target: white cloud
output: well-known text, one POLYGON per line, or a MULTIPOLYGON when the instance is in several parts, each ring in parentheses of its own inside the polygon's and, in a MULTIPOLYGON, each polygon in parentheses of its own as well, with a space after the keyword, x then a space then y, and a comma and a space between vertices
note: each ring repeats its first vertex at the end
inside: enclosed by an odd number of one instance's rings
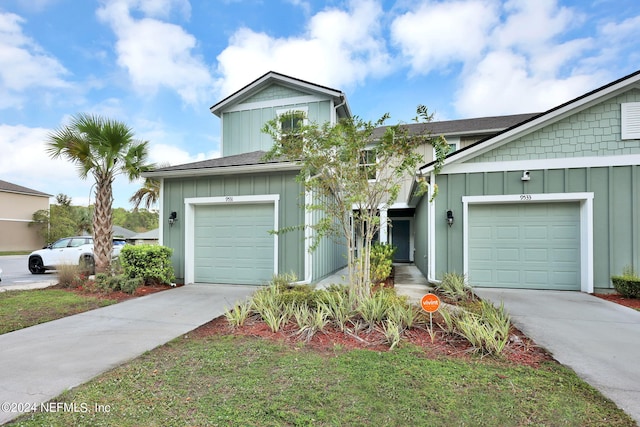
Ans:
POLYGON ((399 16, 391 24, 391 36, 393 41, 400 49, 402 53, 410 62, 413 72, 417 74, 426 74, 433 70, 445 68, 453 63, 471 61, 481 56, 487 44, 490 30, 498 21, 498 13, 495 1, 489 0, 461 0, 463 1, 442 2, 426 1, 416 6, 415 10, 409 11, 399 16))
POLYGON ((305 34, 297 37, 277 38, 242 27, 231 36, 229 45, 217 56, 219 78, 217 85, 223 96, 237 90, 267 72, 272 70, 317 83, 342 89, 363 82, 368 76, 384 76, 392 69, 391 63, 381 31, 380 22, 383 16, 383 12, 378 2, 370 1, 352 1, 346 11, 334 8, 326 9, 312 16, 307 25, 305 34))
POLYGON ((532 75, 526 58, 509 51, 494 51, 489 54, 474 68, 474 72, 464 80, 462 86, 456 96, 455 107, 463 116, 485 116, 534 112, 540 112, 561 104, 584 92, 586 88, 593 88, 597 76, 576 74, 565 78, 551 77, 546 78, 540 75, 532 75))
POLYGON ((588 53, 593 53, 595 42, 592 38, 568 38, 569 31, 583 24, 584 16, 573 9, 559 5, 557 0, 509 0, 504 2, 493 0, 459 0, 438 2, 427 0, 394 20, 391 27, 393 40, 410 63, 413 74, 422 74, 454 67, 462 70, 459 76, 459 90, 455 93, 453 105, 461 116, 477 116, 542 111, 567 101, 593 88, 601 76, 591 70, 587 72, 580 65, 588 53))
POLYGON ((46 151, 46 142, 50 129, 40 128, 33 128, 21 125, 15 126, 0 124, 0 165, 2 172, 2 179, 20 185, 39 191, 55 195, 59 193, 64 193, 74 198, 74 204, 76 198, 88 197, 92 183, 89 177, 85 182, 79 178, 76 168, 66 160, 60 159, 51 159, 46 151))
POLYGON ((138 20, 132 17, 130 8, 137 8, 141 11, 155 16, 162 13, 163 7, 169 8, 182 5, 184 11, 186 2, 166 0, 158 1, 137 1, 116 0, 107 3, 96 12, 99 18, 110 25, 117 37, 116 50, 118 57, 118 64, 127 70, 134 88, 141 93, 155 94, 157 90, 164 87, 177 92, 184 102, 192 105, 202 99, 210 100, 213 81, 208 67, 202 58, 193 51, 198 47, 196 38, 177 25, 146 17, 138 20))
POLYGON ((68 83, 63 79, 68 72, 58 60, 47 53, 29 37, 23 33, 22 26, 24 19, 13 13, 0 13, 0 68, 0 95, 4 98, 0 102, 0 108, 16 107, 22 103, 22 92, 32 88, 59 88, 68 87, 68 83))

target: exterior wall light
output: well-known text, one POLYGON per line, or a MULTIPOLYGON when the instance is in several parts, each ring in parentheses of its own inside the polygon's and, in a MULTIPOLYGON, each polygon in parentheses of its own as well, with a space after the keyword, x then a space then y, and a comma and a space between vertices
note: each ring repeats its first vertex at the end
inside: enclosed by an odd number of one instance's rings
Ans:
POLYGON ((446 219, 447 223, 449 226, 450 227, 453 225, 454 221, 454 216, 452 210, 447 210, 446 215, 446 219))
POLYGON ((177 213, 176 211, 172 211, 169 216, 168 221, 169 225, 172 226, 177 220, 177 213))

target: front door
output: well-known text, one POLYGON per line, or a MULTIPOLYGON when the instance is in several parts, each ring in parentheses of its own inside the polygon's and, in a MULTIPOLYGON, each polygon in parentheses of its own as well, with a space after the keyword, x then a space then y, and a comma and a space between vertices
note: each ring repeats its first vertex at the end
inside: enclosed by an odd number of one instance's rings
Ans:
POLYGON ((393 219, 391 225, 391 243, 397 248, 394 257, 394 262, 410 262, 410 219, 393 219))

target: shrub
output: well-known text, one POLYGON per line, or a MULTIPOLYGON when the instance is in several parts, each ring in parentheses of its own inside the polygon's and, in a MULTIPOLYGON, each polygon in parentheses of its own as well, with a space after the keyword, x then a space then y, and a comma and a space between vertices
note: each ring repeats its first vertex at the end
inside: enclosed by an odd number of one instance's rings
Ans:
POLYGON ((309 341, 318 331, 322 331, 330 322, 329 318, 330 314, 326 308, 322 305, 315 308, 311 308, 306 305, 301 305, 293 308, 293 315, 298 326, 298 330, 297 334, 306 341, 309 341))
POLYGON ((251 313, 251 308, 252 306, 251 301, 246 301, 243 303, 237 305, 230 309, 225 309, 224 315, 228 322, 232 327, 239 327, 243 325, 251 313))
POLYGON ((368 325, 371 330, 378 324, 384 321, 387 317, 389 311, 393 305, 398 303, 398 299, 393 290, 388 290, 384 289, 380 292, 376 292, 372 295, 360 301, 356 311, 368 325))
POLYGON ((114 276, 104 273, 97 273, 95 276, 95 284, 98 289, 104 292, 113 292, 121 290, 121 284, 126 278, 122 275, 118 275, 114 276))
POLYGON ((483 301, 480 304, 480 312, 477 313, 466 310, 461 310, 453 315, 456 331, 471 343, 475 351, 487 354, 497 355, 502 352, 508 341, 511 324, 509 316, 504 310, 503 304, 498 309, 490 303, 483 301))
POLYGON ((119 258, 125 275, 129 278, 137 278, 141 279, 143 284, 147 285, 160 284, 171 284, 175 279, 173 267, 170 258, 172 253, 172 249, 164 246, 143 244, 145 245, 127 245, 122 248, 119 258))
MULTIPOLYGON (((122 279, 120 282, 120 289, 124 292, 129 294, 133 294, 143 284, 143 280, 140 278, 134 277, 136 278, 127 278, 122 275, 119 275, 122 279)), ((114 276, 117 277, 119 276, 114 276)))
POLYGON ((637 275, 632 267, 629 266, 624 268, 621 276, 612 276, 611 280, 616 291, 622 296, 628 298, 640 298, 640 277, 637 275))
POLYGON ((453 302, 464 301, 472 298, 471 287, 467 284, 465 276, 454 272, 455 273, 445 273, 441 282, 435 286, 436 291, 453 302))
POLYGON ((370 259, 370 275, 372 283, 379 283, 385 281, 390 276, 392 271, 393 257, 396 250, 395 246, 384 244, 373 244, 371 248, 370 259))
POLYGON ((56 266, 56 270, 58 275, 58 282, 60 286, 67 288, 75 288, 81 285, 83 281, 81 276, 79 266, 67 264, 64 264, 56 266))
POLYGON ((280 297, 280 292, 277 286, 272 284, 255 292, 252 301, 252 309, 257 313, 273 332, 279 331, 284 324, 288 321, 290 315, 289 312, 282 303, 280 297))

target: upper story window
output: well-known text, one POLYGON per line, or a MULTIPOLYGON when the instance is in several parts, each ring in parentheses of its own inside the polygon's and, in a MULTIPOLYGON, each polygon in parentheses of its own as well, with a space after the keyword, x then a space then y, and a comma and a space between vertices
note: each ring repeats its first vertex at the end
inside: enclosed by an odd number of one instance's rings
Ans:
POLYGON ((297 133, 303 126, 307 124, 307 114, 308 110, 307 106, 302 108, 286 109, 279 110, 276 112, 279 119, 280 129, 282 134, 286 134, 297 133))
MULTIPOLYGON (((445 154, 447 155, 452 153, 460 149, 461 147, 460 138, 456 138, 455 137, 451 138, 447 138, 447 142, 449 147, 449 151, 445 154)), ((433 153, 433 158, 436 159, 436 153, 434 148, 433 153)))
POLYGON ((621 103, 621 139, 625 140, 628 139, 640 139, 640 102, 633 102, 629 103, 621 103))
POLYGON ((368 180, 375 180, 377 177, 377 160, 375 151, 371 149, 361 150, 359 161, 359 167, 364 169, 368 180))

